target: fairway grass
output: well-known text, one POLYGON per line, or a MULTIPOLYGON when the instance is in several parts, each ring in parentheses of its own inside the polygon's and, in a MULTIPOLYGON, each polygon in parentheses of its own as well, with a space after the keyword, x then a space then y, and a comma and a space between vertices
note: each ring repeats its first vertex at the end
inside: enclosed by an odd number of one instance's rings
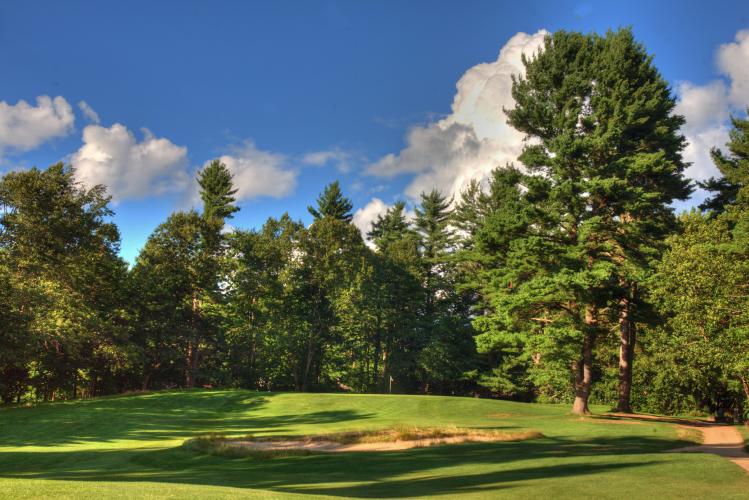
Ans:
POLYGON ((417 396, 274 393, 233 390, 197 390, 163 392, 38 405, 30 408, 7 408, 0 410, 0 496, 4 498, 264 498, 445 496, 479 498, 708 498, 745 499, 749 497, 749 476, 735 465, 718 456, 695 453, 666 453, 662 451, 691 444, 678 435, 675 425, 651 420, 625 424, 604 418, 581 418, 570 415, 568 406, 517 403, 484 399, 417 396), (446 445, 395 451, 272 457, 229 458, 196 452, 182 446, 186 440, 211 433, 232 437, 251 435, 262 438, 372 431, 400 426, 472 428, 508 432, 540 431, 544 437, 524 441, 446 445))

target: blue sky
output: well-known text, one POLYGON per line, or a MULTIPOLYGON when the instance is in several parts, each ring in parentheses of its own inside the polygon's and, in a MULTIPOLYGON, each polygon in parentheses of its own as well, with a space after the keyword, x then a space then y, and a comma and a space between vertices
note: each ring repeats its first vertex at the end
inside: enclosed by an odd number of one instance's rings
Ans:
POLYGON ((0 6, 0 55, 4 68, 0 89, 0 172, 67 161, 79 166, 82 180, 113 185, 115 219, 122 232, 122 255, 131 262, 151 231, 173 211, 191 206, 194 199, 193 172, 211 158, 225 157, 241 183, 241 211, 230 224, 248 229, 286 211, 308 223, 307 208, 326 183, 338 178, 360 212, 357 221, 362 225, 398 197, 412 200, 419 190, 434 186, 450 192, 471 176, 486 173, 488 162, 511 157, 518 138, 491 114, 506 98, 503 84, 521 50, 531 50, 543 36, 539 29, 597 31, 629 25, 652 54, 663 75, 671 82, 691 125, 684 132, 694 145, 692 176, 703 177, 712 171, 700 149, 725 142, 727 114, 740 112, 749 102, 749 33, 748 2, 484 2, 358 1, 188 2, 38 2, 5 0, 0 6), (62 99, 36 101, 41 96, 62 99), (88 115, 78 104, 87 103, 88 115))

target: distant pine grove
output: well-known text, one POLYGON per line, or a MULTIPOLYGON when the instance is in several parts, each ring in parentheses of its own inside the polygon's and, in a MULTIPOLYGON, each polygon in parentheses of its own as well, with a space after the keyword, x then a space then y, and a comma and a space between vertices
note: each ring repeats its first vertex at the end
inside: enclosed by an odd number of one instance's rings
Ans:
POLYGON ((529 139, 516 165, 498 166, 487 180, 474 180, 455 200, 437 190, 423 194, 412 215, 400 201, 375 220, 365 240, 352 221, 352 205, 334 181, 309 209, 315 221, 308 227, 285 214, 269 219, 260 229, 224 231, 236 210, 231 173, 217 160, 198 172, 203 211, 176 212, 155 229, 131 268, 118 256, 119 236, 105 186, 85 187, 75 182, 72 168, 62 165, 5 174, 0 182, 0 394, 4 403, 79 398, 132 391, 187 387, 234 387, 264 390, 384 392, 471 395, 519 400, 572 403, 574 413, 587 413, 589 403, 607 403, 623 411, 674 413, 749 408, 749 120, 734 119, 728 151, 711 151, 722 177, 699 184, 713 195, 698 209, 676 217, 671 203, 689 198, 695 186, 684 175, 682 117, 674 113, 675 99, 644 47, 625 29, 603 35, 560 32, 548 35, 542 51, 524 60, 525 75, 513 79, 514 109, 497 111, 529 139))

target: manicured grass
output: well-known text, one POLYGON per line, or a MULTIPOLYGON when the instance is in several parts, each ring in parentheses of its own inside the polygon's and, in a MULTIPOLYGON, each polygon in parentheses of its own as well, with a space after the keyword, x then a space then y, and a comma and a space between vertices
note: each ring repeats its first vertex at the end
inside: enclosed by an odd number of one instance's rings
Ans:
POLYGON ((747 498, 749 477, 735 465, 717 456, 661 452, 684 444, 671 424, 648 421, 625 423, 616 420, 573 417, 568 406, 536 405, 466 398, 370 395, 265 393, 244 391, 195 390, 116 397, 0 410, 0 496, 11 498, 39 497, 100 498, 270 498, 302 496, 395 497, 422 495, 486 498, 747 498), (452 445, 387 452, 332 454, 233 459, 196 452, 182 447, 184 440, 212 432, 232 436, 292 436, 380 429, 398 426, 453 426, 511 431, 540 431, 545 437, 525 441, 452 445))

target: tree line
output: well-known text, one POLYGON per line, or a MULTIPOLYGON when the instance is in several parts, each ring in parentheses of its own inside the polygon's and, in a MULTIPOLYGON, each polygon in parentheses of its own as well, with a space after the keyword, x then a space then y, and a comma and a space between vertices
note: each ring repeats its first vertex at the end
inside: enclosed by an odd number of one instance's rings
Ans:
POLYGON ((559 31, 548 36, 541 51, 523 60, 526 75, 513 78, 514 109, 496 111, 528 139, 516 165, 498 166, 486 181, 473 180, 455 200, 436 190, 422 194, 412 215, 402 200, 377 217, 365 238, 351 222, 353 205, 334 181, 308 209, 314 220, 308 227, 286 214, 269 218, 260 229, 226 231, 226 222, 238 211, 231 173, 216 160, 197 173, 203 209, 175 212, 153 231, 131 268, 119 256, 119 235, 104 185, 87 188, 75 182, 72 167, 62 165, 5 174, 0 183, 0 394, 4 403, 79 397, 178 387, 241 387, 265 390, 385 392, 470 395, 573 404, 574 413, 587 414, 590 402, 611 404, 622 411, 644 410, 668 413, 712 409, 730 399, 734 407, 749 400, 749 128, 749 120, 734 119, 728 151, 714 150, 711 155, 722 176, 699 184, 712 194, 699 209, 676 217, 672 203, 689 198, 695 186, 685 176, 683 118, 674 112, 675 98, 644 48, 627 28, 601 35, 559 31))

